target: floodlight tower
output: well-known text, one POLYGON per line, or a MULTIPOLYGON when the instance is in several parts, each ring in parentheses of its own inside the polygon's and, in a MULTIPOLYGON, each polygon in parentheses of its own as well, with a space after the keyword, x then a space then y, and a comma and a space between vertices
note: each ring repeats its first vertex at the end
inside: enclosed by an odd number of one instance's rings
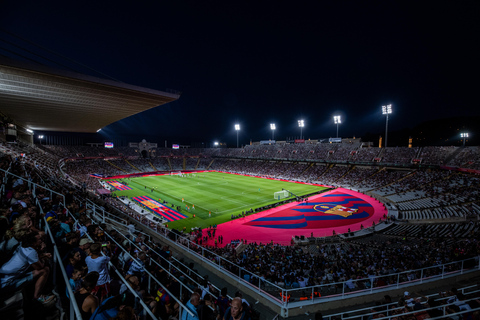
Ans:
POLYGON ((42 145, 42 140, 44 139, 44 135, 39 135, 38 138, 40 142, 40 145, 42 145))
POLYGON ((304 126, 304 120, 298 120, 298 125, 300 128, 301 133, 300 138, 301 140, 302 138, 302 130, 304 126))
POLYGON ((240 125, 239 124, 235 124, 235 129, 237 133, 237 149, 239 146, 238 133, 240 129, 240 125))
POLYGON ((461 137, 463 138, 463 147, 465 147, 465 142, 467 140, 465 139, 469 137, 469 133, 461 133, 461 137))
POLYGON ((386 124, 385 141, 385 148, 387 147, 388 131, 388 124, 389 114, 393 113, 392 112, 392 106, 390 103, 389 105, 383 106, 382 107, 382 114, 385 115, 386 115, 386 124))
POLYGON ((270 128, 272 131, 272 140, 274 140, 274 132, 276 129, 276 125, 273 123, 270 124, 270 128))
POLYGON ((337 116, 332 117, 334 118, 334 122, 337 126, 337 137, 336 135, 337 139, 339 137, 338 134, 339 124, 341 124, 341 116, 339 115, 337 116))

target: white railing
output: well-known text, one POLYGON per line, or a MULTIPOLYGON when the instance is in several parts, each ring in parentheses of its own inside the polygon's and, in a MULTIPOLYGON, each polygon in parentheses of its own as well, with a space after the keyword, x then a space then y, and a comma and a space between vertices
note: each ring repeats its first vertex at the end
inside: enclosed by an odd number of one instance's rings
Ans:
POLYGON ((442 279, 469 272, 480 270, 479 256, 472 258, 460 261, 382 276, 377 276, 370 278, 357 279, 353 281, 355 288, 350 291, 346 285, 347 281, 331 283, 320 285, 301 288, 286 288, 273 283, 261 278, 257 275, 203 247, 189 240, 185 236, 180 236, 174 233, 175 237, 172 241, 167 235, 168 230, 164 228, 160 229, 152 228, 148 225, 143 225, 157 232, 158 236, 162 237, 166 241, 176 245, 180 245, 189 252, 193 253, 216 269, 225 271, 243 284, 263 294, 266 293, 278 305, 286 309, 299 307, 305 305, 335 300, 346 299, 355 296, 365 295, 374 292, 391 290, 393 288, 398 288, 442 279), (286 299, 281 298, 290 296, 296 299, 293 304, 286 299), (315 290, 321 293, 321 297, 312 299, 310 298, 315 295, 315 290), (379 281, 385 279, 386 285, 378 286, 379 281), (305 297, 306 292, 307 299, 299 301, 299 297, 305 297), (414 273, 414 277, 408 275, 414 273))
POLYGON ((59 253, 54 239, 49 226, 44 216, 45 233, 48 234, 53 245, 53 278, 52 276, 54 286, 56 289, 56 279, 57 265, 59 266, 63 278, 65 282, 67 291, 70 298, 69 310, 70 320, 82 320, 82 316, 77 304, 76 300, 74 299, 75 295, 69 283, 69 280, 66 273, 65 269, 63 265, 62 258, 59 253))
MULTIPOLYGON (((56 288, 56 279, 57 265, 59 265, 69 297, 74 297, 73 289, 72 290, 62 262, 62 258, 59 253, 51 231, 44 216, 40 221, 44 229, 46 234, 48 234, 53 246, 53 268, 52 275, 54 287, 56 288)), ((114 269, 122 282, 126 285, 129 290, 140 302, 143 308, 143 312, 148 314, 152 319, 156 319, 156 318, 138 294, 131 287, 122 275, 110 261, 109 263, 109 267, 114 269)), ((39 207, 40 212, 43 213, 43 209, 36 195, 36 190, 40 188, 50 192, 50 196, 54 194, 61 196, 63 200, 65 199, 64 195, 42 186, 41 186, 29 181, 28 185, 35 200, 35 204, 39 207)), ((70 299, 69 310, 70 320, 82 320, 81 314, 75 299, 70 299)), ((6 176, 10 175, 21 179, 27 181, 27 180, 1 169, 0 170, 6 172, 6 176)), ((77 219, 67 210, 67 214, 71 216, 76 223, 77 219)), ((60 307, 63 311, 63 307, 61 304, 60 307)), ((88 234, 86 235, 92 240, 88 234)), ((65 200, 64 202, 61 204, 65 204, 65 200)))
MULTIPOLYGON (((442 311, 442 316, 434 317, 428 319, 443 319, 448 315, 447 308, 453 305, 458 305, 459 301, 452 302, 448 303, 448 300, 453 297, 444 297, 440 299, 436 299, 436 301, 442 303, 437 306, 427 306, 425 305, 427 301, 420 302, 422 308, 418 310, 403 312, 405 310, 405 306, 400 306, 396 303, 392 303, 354 310, 348 312, 344 312, 333 314, 323 316, 323 319, 328 320, 337 319, 348 320, 352 320, 364 317, 375 317, 375 319, 389 319, 407 316, 413 316, 430 311, 442 311)), ((455 313, 455 315, 460 315, 466 312, 473 312, 480 309, 480 307, 462 312, 455 313)), ((476 300, 476 298, 472 298, 460 301, 465 304, 472 301, 476 300)), ((427 296, 423 298, 428 298, 438 296, 438 294, 427 296)), ((469 293, 478 294, 478 289, 469 293)), ((458 289, 459 292, 462 292, 467 288, 458 289)), ((473 286, 467 287, 470 288, 473 286)))

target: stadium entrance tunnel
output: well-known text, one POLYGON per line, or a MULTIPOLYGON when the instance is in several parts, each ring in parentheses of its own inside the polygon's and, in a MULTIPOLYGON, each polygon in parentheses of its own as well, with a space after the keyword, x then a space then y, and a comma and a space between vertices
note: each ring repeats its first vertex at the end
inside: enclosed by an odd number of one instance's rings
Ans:
POLYGON ((148 154, 147 150, 142 150, 141 153, 142 158, 146 159, 147 157, 148 159, 148 154))

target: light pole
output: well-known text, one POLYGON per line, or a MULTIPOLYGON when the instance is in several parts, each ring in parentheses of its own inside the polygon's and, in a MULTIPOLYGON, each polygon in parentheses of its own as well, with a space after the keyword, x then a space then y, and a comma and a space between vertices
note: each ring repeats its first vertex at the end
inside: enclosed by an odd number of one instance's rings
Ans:
POLYGON ((382 107, 382 114, 385 115, 386 115, 386 124, 385 141, 385 148, 387 147, 388 135, 388 124, 389 114, 393 113, 392 112, 392 106, 390 103, 389 105, 383 106, 382 107))
POLYGON ((333 119, 334 117, 334 122, 337 126, 337 133, 336 137, 338 138, 338 134, 339 124, 341 124, 341 117, 340 115, 338 116, 334 116, 333 119))
POLYGON ((237 149, 239 146, 238 133, 240 129, 240 125, 239 124, 235 124, 235 129, 237 133, 237 149))
POLYGON ((40 141, 40 145, 42 145, 42 141, 44 137, 44 135, 39 135, 38 137, 40 141))
POLYGON ((270 124, 270 128, 272 131, 272 140, 274 140, 274 132, 276 129, 276 125, 273 123, 270 124))
POLYGON ((468 133, 461 133, 461 137, 463 138, 463 147, 465 147, 465 142, 467 137, 468 139, 469 135, 468 133))
POLYGON ((300 134, 300 139, 302 139, 302 130, 304 126, 304 120, 298 120, 298 126, 300 127, 300 131, 301 135, 300 134))

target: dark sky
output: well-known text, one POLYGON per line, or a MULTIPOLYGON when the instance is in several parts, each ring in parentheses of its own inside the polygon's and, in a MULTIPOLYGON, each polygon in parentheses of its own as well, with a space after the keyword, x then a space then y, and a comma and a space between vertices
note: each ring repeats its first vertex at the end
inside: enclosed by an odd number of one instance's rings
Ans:
MULTIPOLYGON (((235 122, 241 125, 240 144, 271 138, 270 122, 277 125, 275 137, 280 140, 301 135, 296 120, 305 119, 304 138, 331 138, 337 134, 332 115, 341 114, 343 123, 339 127, 340 136, 346 137, 384 130, 385 118, 381 113, 381 105, 392 103, 394 110, 389 122, 389 131, 410 128, 426 120, 450 117, 479 115, 478 102, 480 42, 480 1, 333 1, 322 3, 318 1, 89 1, 16 1, 0 1, 0 54, 14 57, 13 51, 34 58, 25 49, 84 73, 106 77, 69 62, 68 58, 123 82, 159 90, 173 89, 183 92, 179 100, 110 125, 104 129, 104 134, 138 134, 179 143, 223 141, 232 146, 236 144, 235 122)), ((42 60, 45 64, 55 66, 51 61, 42 60)))

